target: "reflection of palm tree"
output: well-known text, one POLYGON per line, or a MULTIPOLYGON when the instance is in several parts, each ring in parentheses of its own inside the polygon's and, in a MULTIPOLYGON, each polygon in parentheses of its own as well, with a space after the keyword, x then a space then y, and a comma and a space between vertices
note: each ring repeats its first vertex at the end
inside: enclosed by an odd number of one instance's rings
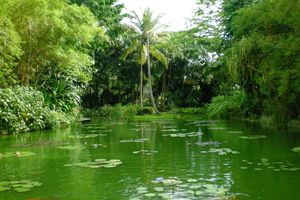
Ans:
POLYGON ((149 8, 144 11, 142 19, 134 11, 132 16, 133 20, 130 25, 138 35, 138 39, 135 40, 130 47, 126 50, 122 56, 123 59, 126 59, 128 55, 137 50, 138 56, 138 61, 140 65, 140 92, 141 108, 143 105, 143 66, 147 60, 149 90, 151 102, 154 109, 156 113, 159 113, 158 109, 157 109, 153 95, 152 86, 151 63, 150 58, 150 54, 156 58, 159 61, 166 67, 168 67, 168 61, 166 57, 158 50, 152 46, 150 46, 150 38, 158 29, 162 27, 159 23, 161 16, 153 17, 153 14, 149 8))
POLYGON ((202 142, 202 136, 203 134, 200 127, 199 126, 198 133, 198 143, 201 144, 202 142))
MULTIPOLYGON (((141 130, 141 138, 144 139, 144 128, 142 125, 141 130)), ((145 146, 143 141, 142 143, 142 152, 144 155, 145 151, 145 146)))

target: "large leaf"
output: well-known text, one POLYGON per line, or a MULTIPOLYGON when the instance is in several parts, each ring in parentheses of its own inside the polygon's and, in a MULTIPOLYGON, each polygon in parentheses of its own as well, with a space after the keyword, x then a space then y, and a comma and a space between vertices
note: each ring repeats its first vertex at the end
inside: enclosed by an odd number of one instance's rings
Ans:
POLYGON ((120 58, 124 61, 125 61, 128 56, 129 55, 135 51, 136 51, 139 45, 138 41, 136 39, 124 52, 121 56, 120 58))
POLYGON ((147 57, 147 52, 146 47, 145 45, 141 45, 139 49, 139 61, 138 59, 139 64, 144 65, 146 63, 147 57))
POLYGON ((163 53, 162 53, 158 50, 153 47, 150 47, 150 52, 153 57, 154 57, 160 62, 167 68, 168 68, 168 60, 163 53))

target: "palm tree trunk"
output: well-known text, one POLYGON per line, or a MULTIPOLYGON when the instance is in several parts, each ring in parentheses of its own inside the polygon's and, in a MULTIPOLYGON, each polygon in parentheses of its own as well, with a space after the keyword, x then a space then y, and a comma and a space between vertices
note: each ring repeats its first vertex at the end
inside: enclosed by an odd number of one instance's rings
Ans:
POLYGON ((152 79, 151 70, 150 53, 150 39, 148 34, 147 36, 147 57, 148 73, 148 79, 149 85, 150 95, 150 99, 154 110, 156 114, 159 114, 159 112, 156 106, 156 104, 153 96, 152 85, 152 79))
POLYGON ((143 107, 143 66, 141 63, 140 68, 140 105, 142 109, 143 107))
POLYGON ((165 69, 163 76, 162 92, 163 96, 162 101, 162 105, 163 111, 165 111, 165 107, 166 97, 166 71, 165 69))

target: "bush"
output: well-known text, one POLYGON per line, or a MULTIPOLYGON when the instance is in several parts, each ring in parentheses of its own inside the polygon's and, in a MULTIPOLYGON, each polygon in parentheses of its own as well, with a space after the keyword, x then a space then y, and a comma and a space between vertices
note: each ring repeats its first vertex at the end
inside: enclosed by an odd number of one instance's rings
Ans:
POLYGON ((137 115, 143 115, 154 114, 155 113, 153 108, 151 107, 144 107, 142 108, 138 108, 137 111, 137 115))
POLYGON ((68 118, 65 114, 58 112, 50 110, 45 104, 44 98, 42 93, 38 91, 31 88, 18 86, 18 87, 4 89, 0 89, 0 133, 11 133, 26 132, 35 130, 39 130, 47 128, 51 128, 59 126, 62 122, 69 123, 68 118))
POLYGON ((224 118, 236 116, 240 116, 244 115, 246 111, 245 106, 247 100, 247 96, 245 92, 243 91, 235 91, 232 95, 222 96, 224 95, 213 97, 212 101, 208 106, 207 110, 208 114, 209 117, 216 118, 224 118))
POLYGON ((100 117, 111 119, 122 120, 129 120, 133 118, 137 113, 137 107, 133 105, 121 106, 123 105, 118 104, 114 106, 107 106, 107 105, 100 108, 98 112, 99 112, 100 117))

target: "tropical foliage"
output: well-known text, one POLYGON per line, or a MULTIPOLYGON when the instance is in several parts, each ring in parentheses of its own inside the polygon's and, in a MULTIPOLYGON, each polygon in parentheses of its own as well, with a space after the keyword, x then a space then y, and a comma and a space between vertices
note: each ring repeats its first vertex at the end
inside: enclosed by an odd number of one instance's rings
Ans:
POLYGON ((0 129, 6 129, 10 131, 25 131, 39 129, 47 127, 47 120, 42 111, 49 109, 49 113, 54 112, 63 112, 71 114, 78 107, 80 100, 80 95, 86 84, 91 80, 93 59, 89 54, 89 46, 94 37, 104 37, 104 32, 98 25, 94 16, 87 7, 70 4, 62 0, 26 0, 22 1, 14 0, 1 0, 0 17, 0 24, 1 28, 0 41, 1 56, 0 61, 1 66, 0 71, 0 85, 2 94, 8 94, 13 96, 5 96, 2 100, 8 101, 12 107, 8 107, 3 104, 1 110, 15 119, 8 120, 5 116, 2 116, 5 121, 13 124, 17 127, 5 127, 10 125, 2 123, 0 129), (26 110, 25 107, 35 110, 31 101, 40 101, 40 105, 36 105, 41 111, 35 113, 32 118, 24 117, 31 110, 26 110), (20 98, 16 95, 20 92, 20 98), (19 89, 18 85, 24 86, 19 89), (18 104, 11 102, 18 101, 18 104), (13 87, 10 89, 3 88, 13 87), (34 95, 35 91, 37 96, 34 95))
POLYGON ((150 9, 145 9, 141 17, 137 13, 123 14, 124 5, 115 0, 0 0, 0 89, 3 100, 1 110, 3 114, 0 129, 4 132, 26 131, 58 126, 61 123, 69 123, 69 117, 65 117, 65 121, 61 120, 64 116, 73 116, 81 107, 100 110, 105 117, 111 115, 106 113, 118 113, 111 116, 128 116, 147 113, 172 110, 176 113, 190 113, 207 114, 211 117, 263 117, 272 118, 279 127, 286 127, 290 120, 300 118, 300 84, 299 51, 300 3, 296 0, 287 1, 283 0, 197 0, 198 7, 190 21, 191 27, 186 31, 168 32, 164 30, 165 26, 160 23, 162 15, 155 16, 150 9), (31 113, 26 107, 27 103, 40 109, 31 119, 21 113, 31 113), (39 104, 29 103, 35 98, 40 100, 39 104), (126 17, 130 23, 122 23, 126 17), (11 104, 7 106, 3 99, 11 104), (21 102, 19 105, 13 102, 21 102))

